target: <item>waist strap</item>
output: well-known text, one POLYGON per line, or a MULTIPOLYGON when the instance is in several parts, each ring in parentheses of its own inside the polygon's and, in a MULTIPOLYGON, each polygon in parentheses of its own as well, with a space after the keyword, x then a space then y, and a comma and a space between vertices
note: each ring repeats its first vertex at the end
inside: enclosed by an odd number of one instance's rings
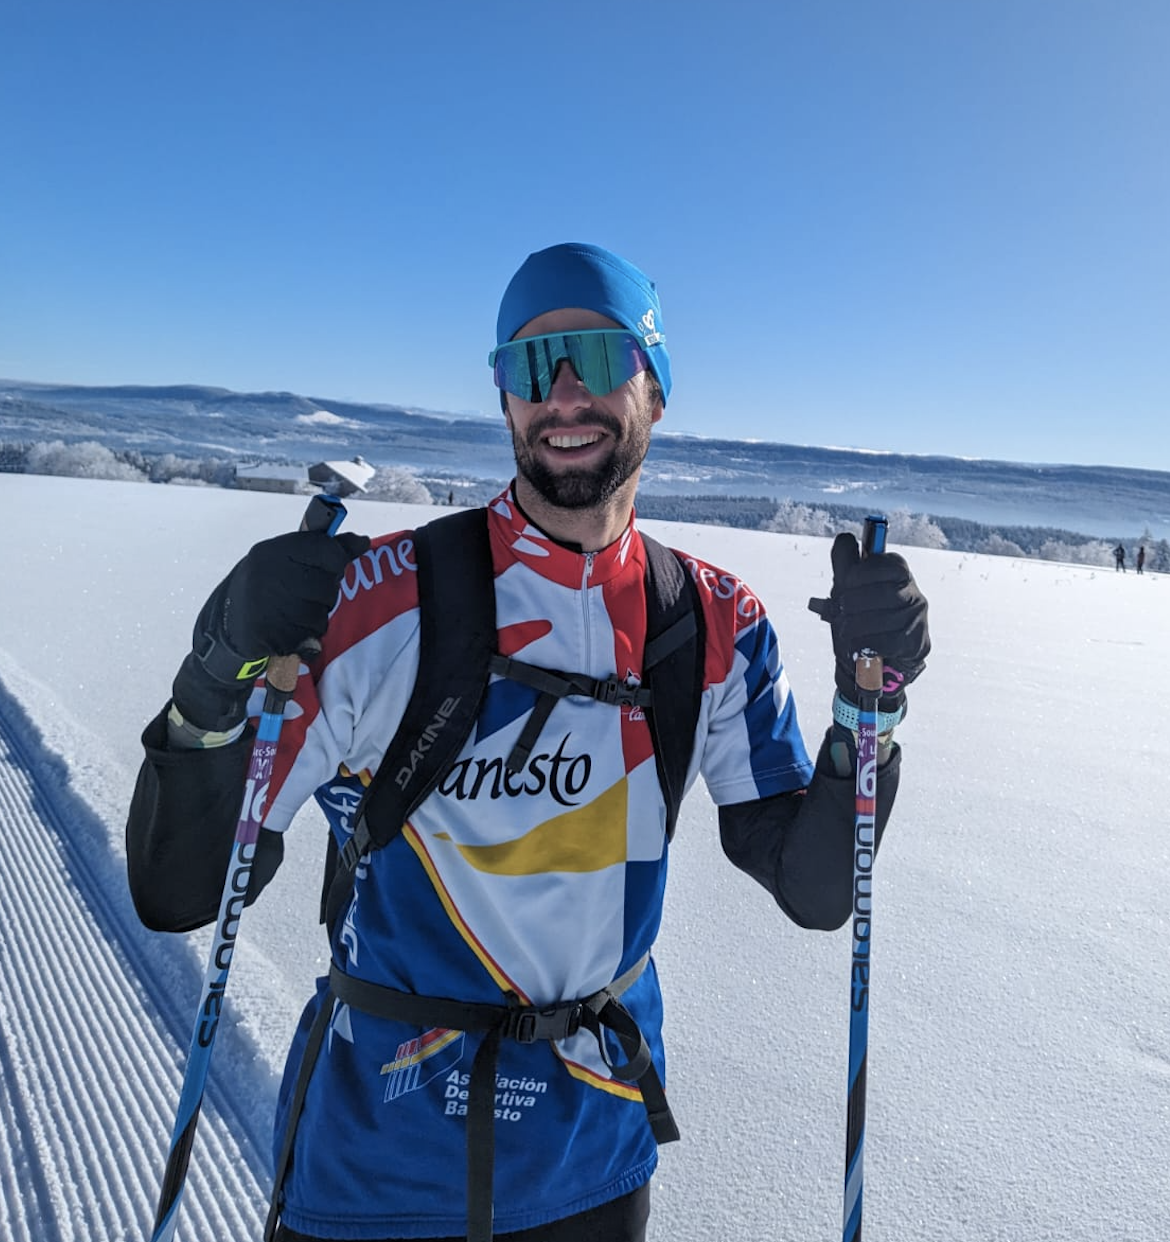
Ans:
POLYGON ((278 1202, 308 1081, 332 1010, 332 997, 370 1015, 425 1028, 433 1027, 486 1033, 474 1059, 468 1088, 467 1141, 467 1237, 470 1242, 489 1242, 492 1237, 495 1085, 499 1050, 503 1038, 526 1044, 567 1039, 583 1028, 594 1034, 606 1066, 615 1078, 638 1083, 654 1137, 659 1144, 680 1138, 647 1043, 631 1014, 618 999, 644 971, 649 955, 645 955, 618 979, 589 997, 541 1008, 523 1005, 512 995, 504 1006, 409 994, 349 976, 331 963, 328 988, 301 1065, 276 1176, 269 1225, 272 1231, 278 1218, 278 1202), (627 1060, 615 1066, 606 1049, 604 1030, 613 1031, 627 1060))

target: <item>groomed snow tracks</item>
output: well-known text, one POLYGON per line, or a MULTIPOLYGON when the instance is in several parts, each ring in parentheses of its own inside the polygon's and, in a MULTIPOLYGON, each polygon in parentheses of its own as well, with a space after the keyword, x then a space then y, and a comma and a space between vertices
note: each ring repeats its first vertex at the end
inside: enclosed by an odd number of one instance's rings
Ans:
MULTIPOLYGON (((153 979, 133 934, 117 935, 120 915, 97 874, 86 866, 86 847, 63 799, 17 728, 0 713, 0 1237, 7 1242, 135 1242, 149 1237, 173 1121, 193 1013, 184 1014, 153 979)), ((214 1091, 205 1102, 177 1233, 178 1242, 225 1242, 261 1236, 268 1172, 261 1169, 248 1122, 214 1091)))

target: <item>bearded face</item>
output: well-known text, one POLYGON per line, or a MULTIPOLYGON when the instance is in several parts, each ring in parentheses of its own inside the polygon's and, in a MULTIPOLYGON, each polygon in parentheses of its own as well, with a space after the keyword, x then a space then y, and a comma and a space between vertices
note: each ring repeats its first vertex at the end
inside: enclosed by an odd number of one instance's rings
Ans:
POLYGON ((549 503, 563 509, 585 509, 607 502, 638 471, 649 449, 656 397, 647 384, 641 384, 629 416, 623 421, 597 404, 574 413, 571 421, 551 412, 541 413, 522 429, 513 421, 512 436, 518 473, 549 503))

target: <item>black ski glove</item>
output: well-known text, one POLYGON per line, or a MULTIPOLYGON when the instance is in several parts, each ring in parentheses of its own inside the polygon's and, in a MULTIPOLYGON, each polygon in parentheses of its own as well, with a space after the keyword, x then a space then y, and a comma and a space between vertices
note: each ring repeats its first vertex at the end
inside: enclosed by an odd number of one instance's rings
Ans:
POLYGON ((325 632, 346 566, 370 547, 369 537, 349 532, 331 536, 320 530, 290 532, 255 544, 210 595, 194 624, 192 652, 185 658, 173 685, 174 704, 185 719, 201 730, 228 730, 243 720, 248 696, 257 677, 263 672, 269 656, 299 654, 308 659, 320 653, 319 639, 325 632))
POLYGON ((831 552, 833 586, 829 599, 810 599, 808 607, 830 624, 836 662, 835 681, 842 698, 856 705, 855 659, 864 648, 874 651, 883 659, 884 681, 878 708, 883 713, 897 712, 905 703, 904 687, 914 681, 921 672, 931 648, 927 618, 928 606, 903 557, 893 552, 861 557, 856 536, 844 532, 836 537, 831 552))

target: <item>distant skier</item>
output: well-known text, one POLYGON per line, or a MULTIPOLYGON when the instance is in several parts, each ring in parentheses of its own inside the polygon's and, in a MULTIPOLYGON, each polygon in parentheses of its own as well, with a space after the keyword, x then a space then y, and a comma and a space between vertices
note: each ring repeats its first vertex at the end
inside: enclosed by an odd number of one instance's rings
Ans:
POLYGON ((1113 552, 1116 564, 1116 569, 1122 572, 1126 572, 1125 565, 1125 550, 1123 545, 1119 543, 1113 552))
POLYGON ((1136 559, 1136 572, 1142 575, 1146 558, 1146 550, 1143 544, 1139 548, 1136 559))

